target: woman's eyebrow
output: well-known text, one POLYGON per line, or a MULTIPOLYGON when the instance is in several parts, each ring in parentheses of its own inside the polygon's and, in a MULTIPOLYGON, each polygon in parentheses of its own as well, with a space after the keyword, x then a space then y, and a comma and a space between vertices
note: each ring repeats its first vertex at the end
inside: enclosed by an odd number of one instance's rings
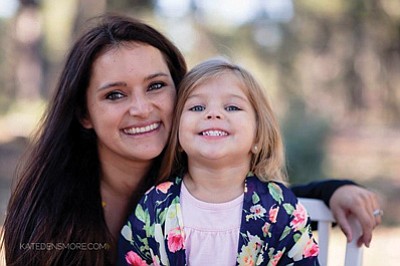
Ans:
POLYGON ((147 81, 158 77, 170 77, 170 75, 166 73, 162 72, 159 72, 152 74, 148 76, 143 80, 147 81))
POLYGON ((110 88, 111 87, 126 87, 127 85, 127 83, 125 82, 109 82, 111 83, 107 83, 99 87, 98 90, 99 91, 110 88))
MULTIPOLYGON (((122 82, 113 82, 107 83, 99 87, 98 90, 99 91, 110 88, 111 87, 126 87, 128 83, 120 81, 122 82)), ((150 75, 144 78, 145 82, 146 81, 159 77, 167 77, 171 76, 163 72, 159 72, 150 75)))

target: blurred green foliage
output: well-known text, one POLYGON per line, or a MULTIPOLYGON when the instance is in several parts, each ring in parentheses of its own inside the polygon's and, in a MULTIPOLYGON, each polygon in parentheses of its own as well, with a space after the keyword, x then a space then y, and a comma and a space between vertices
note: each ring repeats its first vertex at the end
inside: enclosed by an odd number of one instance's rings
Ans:
POLYGON ((313 114, 306 114, 303 103, 299 102, 292 102, 288 112, 282 123, 282 128, 284 136, 284 142, 286 149, 286 159, 288 175, 291 183, 295 184, 325 178, 327 177, 323 170, 323 164, 325 157, 325 143, 330 130, 329 125, 327 120, 313 114))
POLYGON ((10 23, 9 21, 0 18, 0 48, 1 46, 0 53, 0 115, 6 113, 11 104, 14 97, 12 87, 13 89, 13 84, 12 65, 10 61, 10 49, 9 49, 11 42, 9 27, 10 23))

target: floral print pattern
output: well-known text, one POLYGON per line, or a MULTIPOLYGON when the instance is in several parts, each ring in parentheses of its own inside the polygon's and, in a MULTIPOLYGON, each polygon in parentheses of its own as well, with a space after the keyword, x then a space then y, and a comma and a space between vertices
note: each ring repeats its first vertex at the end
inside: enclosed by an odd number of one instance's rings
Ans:
POLYGON ((146 266, 149 265, 145 262, 147 261, 142 260, 138 254, 132 251, 129 251, 125 256, 126 261, 129 265, 142 266, 146 266))
MULTIPOLYGON (((246 189, 244 194, 242 215, 237 256, 237 265, 319 265, 317 260, 318 246, 313 238, 307 212, 290 190, 280 183, 274 182, 262 182, 250 173, 246 180, 246 189)), ((118 260, 118 265, 187 265, 185 253, 185 236, 180 204, 180 191, 182 178, 178 177, 171 181, 165 182, 151 189, 145 194, 126 224, 122 229, 119 241, 118 260)))
POLYGON ((183 228, 179 227, 176 228, 171 230, 170 230, 167 237, 168 247, 171 252, 175 252, 179 250, 184 249, 184 233, 183 228))

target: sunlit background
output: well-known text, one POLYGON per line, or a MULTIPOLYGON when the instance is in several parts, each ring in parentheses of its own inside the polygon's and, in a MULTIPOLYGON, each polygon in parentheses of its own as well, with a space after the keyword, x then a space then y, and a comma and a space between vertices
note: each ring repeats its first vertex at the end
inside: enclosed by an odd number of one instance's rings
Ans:
MULTIPOLYGON (((73 40, 85 26, 89 18, 105 12, 118 12, 144 20, 171 38, 184 54, 190 67, 204 59, 220 55, 226 56, 250 70, 264 86, 280 120, 284 134, 291 183, 297 183, 326 178, 352 179, 379 194, 385 211, 383 225, 376 229, 371 248, 364 251, 364 265, 398 265, 400 254, 394 250, 400 243, 400 0, 333 0, 329 1, 307 0, 156 0, 152 1, 134 0, 0 0, 0 226, 3 222, 17 160, 24 150, 54 88, 65 55, 73 40)), ((335 252, 342 252, 344 241, 336 228, 331 247, 330 265, 340 265, 335 252)))

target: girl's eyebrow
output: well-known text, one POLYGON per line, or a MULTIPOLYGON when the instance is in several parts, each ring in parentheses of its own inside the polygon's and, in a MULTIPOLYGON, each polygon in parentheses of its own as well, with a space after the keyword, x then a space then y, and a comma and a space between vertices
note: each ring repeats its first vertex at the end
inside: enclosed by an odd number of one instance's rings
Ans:
POLYGON ((235 94, 231 94, 230 96, 233 98, 237 98, 243 101, 247 102, 248 100, 247 96, 245 97, 241 96, 243 95, 235 94))
MULTIPOLYGON (((120 81, 122 82, 113 82, 107 83, 99 87, 98 90, 99 91, 113 87, 126 87, 128 83, 120 81)), ((144 81, 148 81, 155 78, 160 77, 167 77, 171 76, 166 73, 162 72, 158 72, 150 75, 144 78, 144 81)))
MULTIPOLYGON (((246 97, 241 96, 243 95, 236 94, 232 93, 234 94, 229 94, 229 97, 232 98, 236 98, 243 101, 247 102, 248 100, 248 98, 246 97)), ((187 97, 187 101, 188 100, 192 98, 204 97, 203 96, 205 95, 202 93, 195 93, 197 94, 192 94, 187 97)))

